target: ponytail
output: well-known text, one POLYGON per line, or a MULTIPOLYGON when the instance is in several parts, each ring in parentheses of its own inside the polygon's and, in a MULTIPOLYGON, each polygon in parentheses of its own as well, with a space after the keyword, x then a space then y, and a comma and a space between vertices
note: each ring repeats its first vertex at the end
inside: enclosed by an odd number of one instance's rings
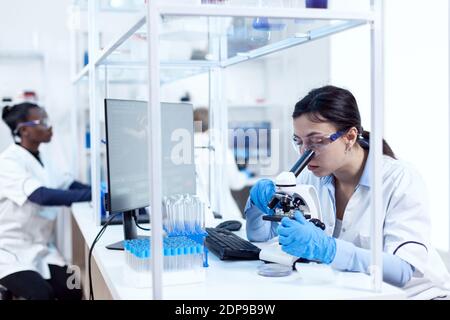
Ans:
MULTIPOLYGON (((364 130, 360 136, 359 137, 358 142, 363 149, 368 150, 370 146, 370 132, 364 130)), ((394 159, 397 159, 393 151, 387 142, 383 139, 382 141, 383 145, 382 150, 383 151, 383 155, 386 155, 394 159)))
POLYGON ((5 106, 2 111, 2 120, 4 121, 11 131, 13 138, 16 136, 20 136, 20 132, 15 132, 17 127, 20 122, 27 122, 30 109, 37 108, 41 108, 37 105, 32 103, 25 102, 25 103, 18 104, 11 107, 9 106, 5 106))
POLYGON ((7 106, 4 106, 2 110, 2 118, 5 122, 5 118, 6 119, 8 115, 11 110, 11 107, 7 106))

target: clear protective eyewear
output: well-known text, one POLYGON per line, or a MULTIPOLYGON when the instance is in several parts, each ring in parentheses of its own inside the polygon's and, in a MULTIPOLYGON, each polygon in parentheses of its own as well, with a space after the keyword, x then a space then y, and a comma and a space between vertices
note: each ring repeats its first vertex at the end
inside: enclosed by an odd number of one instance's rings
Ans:
POLYGON ((14 134, 18 134, 20 128, 25 127, 33 127, 40 126, 46 129, 50 128, 51 126, 50 122, 49 122, 48 118, 42 118, 44 119, 30 121, 19 123, 14 131, 14 134))
POLYGON ((295 150, 298 154, 302 154, 307 150, 312 150, 317 153, 321 151, 325 147, 331 143, 337 140, 344 135, 345 131, 339 131, 329 135, 322 135, 318 134, 307 137, 303 141, 297 136, 293 134, 292 140, 292 144, 295 150))

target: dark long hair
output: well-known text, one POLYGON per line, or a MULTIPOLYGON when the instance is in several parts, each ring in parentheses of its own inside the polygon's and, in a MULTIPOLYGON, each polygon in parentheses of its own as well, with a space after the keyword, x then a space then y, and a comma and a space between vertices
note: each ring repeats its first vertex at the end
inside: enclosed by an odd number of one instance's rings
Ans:
POLYGON ((2 111, 2 118, 9 128, 10 128, 12 136, 20 136, 20 132, 15 132, 18 124, 22 122, 28 121, 29 111, 34 108, 41 108, 37 105, 29 102, 23 102, 25 103, 18 104, 11 107, 5 106, 2 111))
MULTIPOLYGON (((296 105, 292 116, 294 119, 306 114, 312 122, 329 122, 335 125, 339 131, 345 131, 355 127, 358 131, 358 142, 364 149, 369 150, 370 133, 362 129, 360 114, 356 100, 352 93, 348 90, 332 86, 325 86, 311 91, 301 100, 296 105)), ((395 154, 387 143, 383 138, 383 154, 396 159, 395 154)))

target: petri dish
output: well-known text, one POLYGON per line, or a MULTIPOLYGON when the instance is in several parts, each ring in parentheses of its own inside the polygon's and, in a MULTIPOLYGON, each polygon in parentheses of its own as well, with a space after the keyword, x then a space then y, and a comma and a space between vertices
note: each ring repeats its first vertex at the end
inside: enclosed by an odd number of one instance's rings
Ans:
POLYGON ((284 265, 273 263, 269 263, 271 264, 265 264, 258 267, 258 274, 262 276, 269 277, 280 277, 289 276, 292 272, 292 267, 284 265))

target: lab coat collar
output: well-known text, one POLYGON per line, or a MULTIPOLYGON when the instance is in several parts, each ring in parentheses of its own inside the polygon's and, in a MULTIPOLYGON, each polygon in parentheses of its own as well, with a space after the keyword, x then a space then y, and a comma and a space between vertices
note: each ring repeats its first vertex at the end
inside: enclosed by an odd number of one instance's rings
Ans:
POLYGON ((370 151, 369 154, 367 158, 363 172, 360 179, 359 184, 360 185, 370 188, 371 187, 370 172, 372 164, 372 154, 370 151))
POLYGON ((33 152, 30 150, 29 150, 18 143, 15 144, 15 145, 22 149, 26 151, 30 154, 43 166, 44 166, 44 165, 40 157, 40 153, 39 151, 35 152, 33 152))
POLYGON ((21 159, 23 159, 29 164, 35 165, 42 169, 44 168, 44 167, 43 163, 39 162, 28 150, 21 146, 17 144, 11 144, 8 148, 8 152, 11 152, 9 153, 15 156, 13 156, 15 159, 18 154, 21 159))
POLYGON ((334 177, 333 175, 329 175, 329 176, 322 177, 320 181, 320 183, 324 186, 328 187, 329 185, 333 185, 334 181, 334 177))

